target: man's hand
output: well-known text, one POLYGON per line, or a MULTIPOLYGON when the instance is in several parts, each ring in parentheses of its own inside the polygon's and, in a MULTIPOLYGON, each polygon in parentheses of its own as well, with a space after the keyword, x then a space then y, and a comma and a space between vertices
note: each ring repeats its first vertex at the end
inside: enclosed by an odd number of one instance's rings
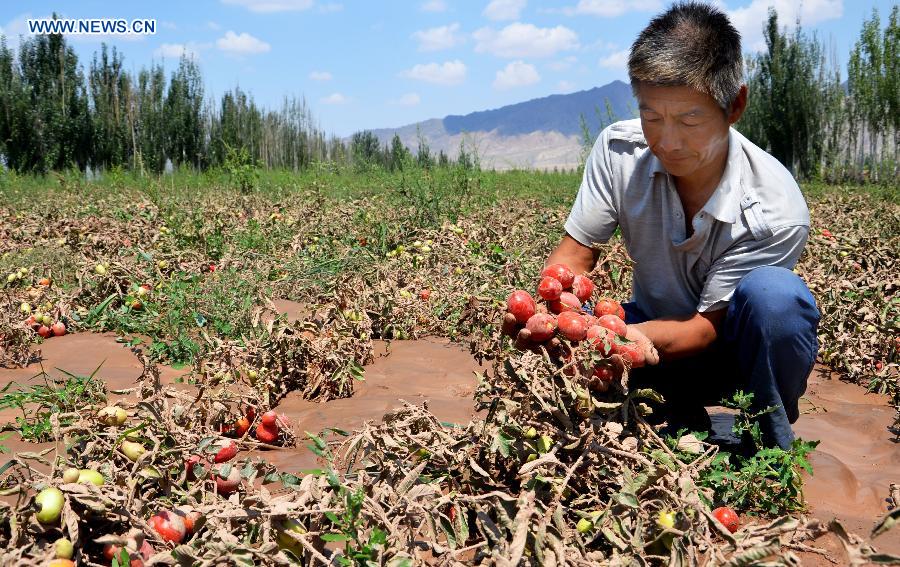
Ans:
POLYGON ((643 356, 643 365, 647 365, 651 366, 659 363, 659 355, 657 350, 650 339, 638 328, 639 324, 627 325, 627 333, 625 338, 636 343, 640 349, 643 356))

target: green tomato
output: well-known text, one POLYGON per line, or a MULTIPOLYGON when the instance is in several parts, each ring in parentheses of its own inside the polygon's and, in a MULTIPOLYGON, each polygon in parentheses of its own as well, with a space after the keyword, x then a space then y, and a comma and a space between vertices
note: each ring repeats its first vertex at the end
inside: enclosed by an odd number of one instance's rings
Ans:
POLYGON ((59 519, 64 501, 63 493, 57 487, 47 487, 37 494, 35 498, 35 503, 41 507, 36 516, 39 522, 47 524, 56 523, 59 519))
POLYGON ((656 522, 660 528, 665 529, 673 528, 675 523, 676 515, 675 511, 659 511, 656 522))
POLYGON ((105 484, 105 480, 101 474, 97 471, 92 469, 85 469, 80 471, 78 482, 81 483, 90 483, 96 486, 102 486, 105 484))
POLYGON ((578 532, 583 534, 588 532, 592 530, 594 526, 593 522, 585 518, 581 518, 577 523, 576 528, 578 532))
POLYGON ((551 449, 553 445, 553 439, 547 435, 543 435, 538 439, 536 443, 536 447, 539 453, 548 453, 551 449))
POLYGON ((69 539, 65 538, 59 538, 55 543, 55 547, 56 557, 60 559, 71 559, 74 554, 74 545, 69 539))

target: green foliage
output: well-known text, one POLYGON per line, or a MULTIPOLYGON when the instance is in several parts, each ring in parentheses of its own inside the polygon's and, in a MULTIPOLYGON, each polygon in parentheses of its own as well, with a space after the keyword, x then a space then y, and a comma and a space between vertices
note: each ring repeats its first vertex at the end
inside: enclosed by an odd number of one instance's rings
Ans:
POLYGON ((16 417, 15 426, 5 425, 6 429, 13 428, 18 431, 23 439, 33 442, 44 442, 52 439, 53 423, 54 418, 63 426, 73 423, 86 406, 104 402, 106 398, 104 381, 94 377, 100 369, 99 365, 89 376, 78 376, 61 370, 67 377, 65 381, 56 381, 43 371, 36 378, 43 379, 43 384, 13 388, 19 385, 14 382, 7 384, 0 392, 0 410, 13 409, 20 411, 22 415, 16 417))
POLYGON ((249 153, 246 147, 234 148, 224 142, 226 150, 226 155, 223 167, 228 173, 232 181, 233 186, 242 193, 246 194, 251 192, 256 188, 259 178, 259 171, 255 160, 249 153))
POLYGON ((701 483, 715 490, 717 499, 740 510, 776 515, 804 509, 801 470, 812 473, 808 456, 820 442, 796 439, 788 450, 777 447, 764 447, 758 418, 775 410, 773 406, 756 412, 751 411, 753 394, 740 391, 734 394, 732 400, 723 400, 723 405, 738 411, 732 431, 739 438, 750 442, 755 453, 750 456, 720 452, 702 476, 701 483))
POLYGON ((771 10, 763 29, 767 50, 759 55, 749 55, 746 59, 747 82, 749 91, 748 106, 737 127, 748 138, 771 153, 800 179, 813 179, 823 177, 830 181, 865 180, 890 182, 896 180, 900 131, 900 66, 897 55, 900 43, 899 10, 895 5, 883 34, 877 12, 863 25, 859 39, 850 54, 845 95, 836 58, 826 59, 825 46, 813 35, 808 35, 799 27, 790 34, 780 28, 776 12, 771 10))
POLYGON ((368 538, 362 533, 366 527, 361 517, 362 506, 366 499, 366 494, 362 486, 352 491, 342 484, 340 480, 333 470, 329 469, 326 474, 330 486, 345 503, 344 511, 339 515, 332 512, 326 512, 325 517, 332 522, 332 531, 321 536, 322 540, 328 542, 340 542, 344 543, 343 555, 338 555, 337 560, 340 565, 348 566, 361 565, 359 566, 378 565, 379 556, 387 540, 387 535, 385 531, 376 526, 370 528, 368 538))

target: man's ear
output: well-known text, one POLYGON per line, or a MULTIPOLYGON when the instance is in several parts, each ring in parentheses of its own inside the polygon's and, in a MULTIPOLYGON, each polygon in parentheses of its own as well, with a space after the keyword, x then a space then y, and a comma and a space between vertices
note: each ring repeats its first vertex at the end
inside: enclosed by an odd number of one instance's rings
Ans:
POLYGON ((747 105, 748 90, 746 84, 741 86, 737 95, 732 103, 728 113, 728 120, 729 124, 733 124, 738 121, 746 109, 747 105))

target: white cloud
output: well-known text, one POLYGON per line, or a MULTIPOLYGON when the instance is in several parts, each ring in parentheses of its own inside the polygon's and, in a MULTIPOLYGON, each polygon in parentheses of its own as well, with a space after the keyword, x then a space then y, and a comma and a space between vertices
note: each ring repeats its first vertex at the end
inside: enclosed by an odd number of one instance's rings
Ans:
POLYGON ((435 51, 453 48, 457 45, 462 44, 465 40, 464 34, 459 33, 460 24, 454 23, 449 25, 422 30, 414 32, 411 37, 418 42, 420 51, 435 51))
POLYGON ((28 19, 34 19, 31 13, 24 13, 6 23, 4 26, 0 27, 0 33, 6 36, 7 42, 7 46, 13 50, 17 50, 19 44, 18 35, 29 36, 30 34, 27 22, 28 19))
POLYGON ((599 60, 599 65, 605 68, 615 70, 627 70, 627 63, 630 52, 629 50, 621 50, 608 55, 599 60))
POLYGON ((309 75, 309 79, 316 81, 330 81, 333 77, 331 73, 326 71, 312 71, 309 75))
POLYGON ((209 29, 215 30, 217 31, 221 29, 221 25, 214 21, 210 21, 206 24, 209 29))
POLYGON ((314 0, 220 0, 226 4, 243 6, 253 12, 263 13, 267 13, 291 11, 302 11, 310 8, 314 5, 314 0))
POLYGON ((630 11, 658 11, 664 6, 660 0, 579 0, 578 4, 574 7, 563 8, 563 12, 568 15, 590 15, 610 18, 619 16, 630 11))
POLYGON ((556 87, 557 92, 564 94, 572 92, 577 88, 573 82, 566 80, 560 80, 557 84, 557 89, 556 87))
POLYGON ((561 51, 570 50, 578 47, 578 36, 574 31, 561 25, 553 28, 539 28, 531 24, 513 23, 498 31, 488 27, 482 28, 474 32, 473 36, 477 43, 475 48, 475 52, 487 52, 500 57, 514 58, 531 57, 550 57, 561 51))
POLYGON ((523 61, 518 60, 508 64, 505 68, 497 72, 493 87, 497 89, 506 89, 531 85, 540 81, 540 77, 534 66, 523 61))
POLYGON ((446 61, 442 64, 436 63, 418 64, 400 74, 405 77, 430 83, 448 86, 461 84, 465 80, 467 69, 465 64, 461 60, 446 61))
POLYGON ((392 104, 396 104, 402 106, 410 107, 420 104, 421 100, 420 96, 414 92, 403 94, 400 98, 394 101, 391 101, 392 104))
POLYGON ((267 52, 271 50, 271 46, 267 43, 245 32, 237 35, 234 31, 228 30, 224 36, 216 41, 216 45, 220 50, 235 54, 257 54, 267 52))
POLYGON ((420 7, 421 10, 427 12, 443 12, 447 10, 447 4, 442 0, 429 0, 422 3, 420 7))
POLYGON ((547 67, 552 70, 558 72, 564 71, 570 69, 577 61, 577 57, 570 55, 558 60, 548 63, 547 67))
POLYGON ((185 54, 190 58, 195 59, 199 59, 199 50, 200 46, 197 44, 180 44, 164 43, 154 51, 154 56, 170 59, 179 59, 185 54))
POLYGON ((350 99, 344 95, 340 93, 336 92, 320 100, 323 104, 332 105, 340 105, 348 103, 350 99))
POLYGON ((526 5, 526 0, 492 0, 482 12, 484 16, 491 20, 497 21, 508 20, 518 20, 521 12, 526 5))
POLYGON ((747 50, 761 50, 765 49, 762 29, 768 17, 768 10, 770 6, 774 7, 778 15, 779 26, 793 29, 799 15, 801 26, 808 28, 823 21, 842 18, 843 12, 843 0, 805 0, 801 2, 794 0, 752 0, 751 4, 728 11, 729 19, 742 35, 742 49, 747 50))

